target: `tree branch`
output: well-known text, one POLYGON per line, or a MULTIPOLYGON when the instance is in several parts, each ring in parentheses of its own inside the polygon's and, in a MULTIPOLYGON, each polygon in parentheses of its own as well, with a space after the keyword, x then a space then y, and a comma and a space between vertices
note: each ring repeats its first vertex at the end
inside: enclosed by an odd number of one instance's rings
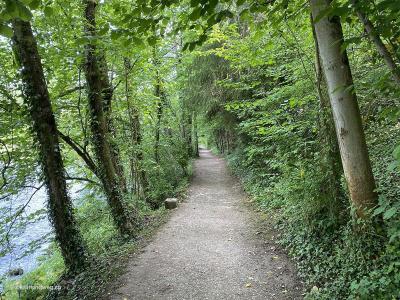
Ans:
POLYGON ((60 131, 58 129, 58 133, 61 139, 73 149, 84 161, 89 169, 98 177, 99 175, 97 166, 86 150, 68 136, 64 134, 60 131))
POLYGON ((82 177, 74 177, 66 176, 66 180, 70 180, 83 181, 91 183, 96 185, 98 186, 102 186, 97 182, 88 178, 82 177))
MULTIPOLYGON (((139 58, 137 58, 133 63, 129 63, 129 65, 127 69, 125 76, 130 74, 129 73, 133 70, 135 65, 136 65, 139 60, 139 58)), ((112 89, 113 91, 117 89, 117 87, 121 84, 124 79, 125 78, 121 79, 115 84, 115 85, 112 89)))
POLYGON ((75 86, 75 87, 68 89, 61 93, 54 98, 58 99, 56 98, 61 98, 71 94, 75 92, 76 91, 77 91, 81 90, 85 88, 85 86, 75 86))
POLYGON ((43 187, 45 183, 43 183, 38 187, 33 187, 35 190, 31 195, 26 203, 15 213, 14 218, 10 224, 9 229, 8 227, 5 237, 2 239, 7 241, 8 244, 9 240, 9 235, 18 217, 22 214, 33 198, 36 193, 43 187))

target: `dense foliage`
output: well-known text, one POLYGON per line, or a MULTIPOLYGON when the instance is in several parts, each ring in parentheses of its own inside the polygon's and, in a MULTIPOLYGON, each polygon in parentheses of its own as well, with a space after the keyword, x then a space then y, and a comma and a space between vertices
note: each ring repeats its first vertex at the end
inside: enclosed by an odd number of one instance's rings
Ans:
MULTIPOLYGON (((269 19, 251 23, 241 22, 215 27, 203 49, 195 53, 189 64, 190 76, 188 80, 189 90, 195 94, 190 96, 199 100, 197 107, 204 112, 204 133, 216 151, 226 154, 232 168, 243 181, 247 191, 252 195, 259 205, 273 216, 282 233, 281 241, 298 263, 299 271, 312 289, 306 298, 329 299, 360 298, 365 299, 394 299, 399 297, 399 256, 400 252, 399 235, 399 194, 398 143, 400 135, 398 124, 399 87, 390 79, 386 67, 368 40, 361 39, 362 28, 351 15, 345 27, 346 40, 357 91, 379 197, 379 204, 373 212, 373 216, 382 216, 385 230, 378 233, 367 225, 355 219, 351 209, 334 137, 325 124, 324 118, 331 122, 330 113, 326 115, 319 99, 314 66, 315 50, 308 11, 304 8, 281 22, 279 28, 274 27, 274 20, 269 19)), ((323 89, 323 97, 328 97, 323 89)))
MULTIPOLYGON (((400 83, 398 65, 400 61, 400 6, 397 1, 314 0, 310 1, 173 1, 67 1, 5 0, 0 3, 0 55, 0 202, 0 256, 11 255, 20 233, 49 214, 57 236, 48 233, 29 244, 24 256, 38 249, 45 243, 51 243, 39 267, 22 278, 22 284, 51 285, 62 276, 77 276, 65 255, 65 244, 58 234, 61 225, 53 211, 51 188, 51 178, 67 181, 69 190, 80 190, 64 198, 72 198, 69 214, 75 218, 89 264, 95 264, 93 257, 104 259, 125 248, 142 232, 165 198, 177 194, 190 174, 189 160, 198 154, 198 141, 226 157, 230 165, 261 209, 267 211, 281 232, 281 243, 288 249, 308 287, 307 299, 396 299, 400 297, 400 146, 399 109, 400 83), (47 174, 43 143, 34 114, 34 97, 28 93, 26 67, 18 50, 18 26, 21 22, 32 27, 42 67, 60 145, 64 174, 47 174), (337 90, 357 101, 376 183, 376 198, 358 207, 345 158, 346 145, 340 139, 347 131, 335 132, 338 120, 333 99, 337 90), (326 65, 319 25, 322 20, 342 25, 344 38, 340 43, 342 53, 347 53, 353 81, 349 86, 332 88, 326 65), (49 191, 49 205, 26 214, 32 197, 45 186, 49 191), (317 15, 310 17, 311 9, 318 1, 328 6, 317 15)), ((7 281, 4 294, 17 299, 16 282, 7 281)), ((45 291, 25 290, 22 296, 30 300, 44 295, 45 291)), ((351 161, 355 169, 366 161, 351 161)), ((360 189, 374 189, 373 183, 360 189)))

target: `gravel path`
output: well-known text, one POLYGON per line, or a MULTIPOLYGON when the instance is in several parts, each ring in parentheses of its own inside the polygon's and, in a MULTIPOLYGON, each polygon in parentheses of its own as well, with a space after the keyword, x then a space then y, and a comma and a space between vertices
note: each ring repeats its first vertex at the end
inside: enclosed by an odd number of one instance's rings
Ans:
MULTIPOLYGON (((246 197, 237 180, 231 177, 223 160, 214 156, 208 150, 202 150, 200 159, 196 160, 194 175, 187 199, 173 212, 169 221, 158 231, 153 240, 142 252, 128 263, 126 274, 119 281, 119 286, 109 298, 114 300, 131 299, 197 299, 201 300, 228 299, 301 299, 301 286, 295 274, 295 269, 283 252, 278 249, 272 240, 263 238, 265 233, 260 234, 254 221, 258 216, 245 203, 246 197)), ((268 236, 273 237, 272 231, 268 236)))

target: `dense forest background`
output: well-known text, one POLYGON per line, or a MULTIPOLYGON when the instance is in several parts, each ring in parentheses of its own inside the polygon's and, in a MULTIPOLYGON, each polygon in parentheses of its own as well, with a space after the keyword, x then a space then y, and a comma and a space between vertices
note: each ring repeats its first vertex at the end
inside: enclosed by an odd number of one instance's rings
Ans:
POLYGON ((181 194, 191 174, 191 159, 198 156, 199 143, 226 157, 231 168, 243 182, 246 190, 279 230, 281 243, 287 248, 308 288, 306 299, 394 299, 400 298, 400 129, 399 125, 400 111, 400 3, 394 0, 230 1, 127 1, 75 1, 5 0, 0 3, 0 178, 0 255, 14 261, 41 249, 40 263, 16 281, 3 273, 2 289, 6 299, 35 299, 41 297, 60 299, 56 291, 26 289, 18 292, 18 285, 40 285, 65 284, 71 286, 65 298, 101 293, 105 281, 115 275, 110 263, 134 248, 138 237, 165 213, 160 207, 164 199, 181 194), (29 242, 15 258, 16 243, 23 232, 48 216, 53 230, 29 242), (34 196, 41 189, 47 189, 48 204, 34 211, 27 211, 34 196))

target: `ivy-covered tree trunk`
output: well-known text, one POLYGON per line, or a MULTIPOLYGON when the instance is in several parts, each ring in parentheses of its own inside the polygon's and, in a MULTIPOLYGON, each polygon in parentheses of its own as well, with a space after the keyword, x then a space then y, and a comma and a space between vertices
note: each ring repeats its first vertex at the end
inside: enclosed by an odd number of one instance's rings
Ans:
POLYGON ((155 132, 154 153, 154 157, 157 164, 160 162, 160 156, 159 152, 160 146, 160 138, 161 124, 163 112, 164 104, 164 96, 161 85, 161 80, 157 74, 157 82, 155 88, 155 95, 157 98, 156 125, 155 132))
POLYGON ((117 144, 112 140, 116 138, 116 130, 112 116, 112 108, 113 88, 110 81, 108 77, 108 71, 106 59, 104 52, 103 54, 97 56, 99 64, 102 85, 103 105, 105 116, 108 126, 108 130, 111 135, 110 138, 110 144, 112 152, 112 159, 115 169, 117 173, 120 186, 121 189, 125 194, 127 191, 126 179, 120 155, 120 151, 117 144))
MULTIPOLYGON (((103 105, 103 89, 102 76, 97 56, 95 43, 91 42, 86 47, 86 58, 85 73, 88 89, 89 106, 91 118, 90 122, 94 149, 100 173, 101 180, 104 187, 108 202, 110 206, 113 218, 121 234, 129 234, 134 229, 139 226, 139 219, 138 212, 134 210, 128 213, 124 204, 123 197, 113 159, 113 153, 109 141, 109 134, 107 119, 104 112, 103 105)), ((96 2, 89 0, 85 0, 85 18, 87 23, 85 27, 86 36, 92 37, 96 36, 96 29, 95 14, 96 2)))
POLYGON ((138 189, 142 191, 143 197, 148 200, 147 196, 149 188, 149 184, 146 171, 143 165, 144 159, 144 155, 142 149, 142 136, 140 120, 140 113, 137 107, 131 104, 131 100, 130 93, 128 76, 129 74, 128 70, 132 67, 129 59, 125 58, 124 60, 125 70, 125 88, 126 98, 128 110, 128 115, 131 127, 130 131, 132 143, 134 150, 132 157, 131 169, 132 177, 136 175, 139 185, 138 189))
POLYGON ((19 19, 14 19, 12 24, 14 33, 13 40, 14 51, 20 66, 21 75, 24 86, 24 97, 31 117, 33 122, 33 130, 37 139, 39 150, 40 161, 48 196, 48 209, 50 221, 54 227, 56 241, 58 242, 66 265, 70 271, 74 272, 85 266, 86 258, 83 241, 74 218, 71 200, 68 195, 65 176, 65 171, 59 145, 59 140, 57 128, 51 105, 50 99, 39 54, 37 49, 37 45, 29 22, 26 22, 19 19))
POLYGON ((141 186, 144 197, 147 199, 147 195, 149 190, 149 185, 146 172, 143 165, 144 159, 144 155, 142 149, 142 138, 140 122, 139 115, 139 111, 136 109, 132 109, 131 112, 132 118, 131 123, 132 129, 132 137, 135 148, 136 146, 135 153, 138 168, 137 172, 139 177, 139 181, 141 186))
POLYGON ((154 93, 156 97, 156 120, 154 148, 154 159, 158 165, 160 161, 160 138, 162 118, 163 116, 164 106, 166 101, 166 97, 165 92, 162 85, 163 81, 161 77, 159 69, 161 65, 160 62, 157 51, 157 49, 154 45, 152 53, 153 59, 153 63, 156 69, 154 93))
MULTIPOLYGON (((374 207, 377 202, 377 196, 375 192, 375 184, 368 153, 360 113, 356 96, 354 90, 353 81, 348 58, 347 53, 343 48, 343 35, 340 18, 335 16, 331 17, 325 16, 315 23, 315 28, 318 45, 328 89, 340 151, 342 163, 351 199, 359 217, 366 217, 367 210, 374 207)), ((331 0, 310 0, 313 18, 315 21, 320 14, 329 9, 331 0)))

